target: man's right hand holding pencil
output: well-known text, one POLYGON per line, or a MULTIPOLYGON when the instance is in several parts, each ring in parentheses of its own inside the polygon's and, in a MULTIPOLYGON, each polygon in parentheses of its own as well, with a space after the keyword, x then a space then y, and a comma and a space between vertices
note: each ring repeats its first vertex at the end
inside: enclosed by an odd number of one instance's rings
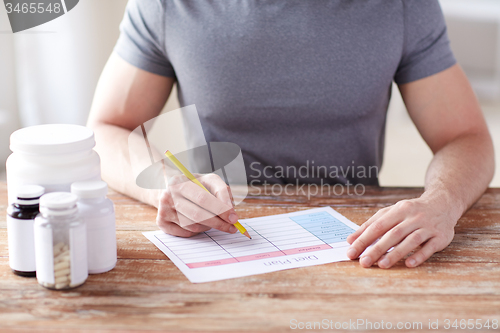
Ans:
POLYGON ((233 207, 228 186, 217 174, 208 174, 204 175, 196 175, 199 182, 203 184, 210 193, 191 181, 185 175, 177 175, 169 178, 168 188, 161 193, 157 218, 157 224, 161 230, 168 234, 183 237, 189 237, 208 230, 212 228, 230 233, 235 233, 238 231, 234 224, 238 221, 238 217, 233 207))

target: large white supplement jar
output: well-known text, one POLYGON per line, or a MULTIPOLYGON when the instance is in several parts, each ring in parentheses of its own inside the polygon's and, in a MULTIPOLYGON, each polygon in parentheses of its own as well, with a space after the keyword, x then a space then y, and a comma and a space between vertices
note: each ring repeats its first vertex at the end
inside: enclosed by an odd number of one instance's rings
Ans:
POLYGON ((10 148, 13 153, 8 157, 6 165, 8 189, 8 200, 10 205, 14 202, 17 188, 22 185, 39 185, 45 187, 46 193, 53 192, 70 192, 70 187, 73 182, 91 180, 101 180, 100 165, 100 159, 97 153, 92 149, 95 145, 94 134, 88 127, 68 124, 50 124, 28 127, 15 131, 10 138, 10 148))

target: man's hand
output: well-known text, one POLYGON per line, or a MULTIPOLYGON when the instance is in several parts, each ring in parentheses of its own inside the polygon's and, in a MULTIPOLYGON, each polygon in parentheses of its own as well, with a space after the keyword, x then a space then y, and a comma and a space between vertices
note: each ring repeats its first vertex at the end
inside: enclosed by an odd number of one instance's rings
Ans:
POLYGON ((175 80, 171 77, 166 77, 147 72, 129 64, 113 52, 102 74, 97 88, 88 122, 88 126, 94 130, 97 144, 95 149, 99 153, 102 163, 102 176, 112 188, 158 208, 157 224, 164 232, 174 235, 188 237, 212 228, 232 233, 237 230, 233 225, 238 219, 231 202, 227 185, 216 175, 206 175, 197 179, 213 194, 207 192, 182 176, 171 177, 167 191, 142 189, 136 183, 130 160, 140 160, 140 156, 131 156, 128 147, 131 131, 147 121, 159 115, 167 100, 175 80))
POLYGON ((434 253, 443 249, 451 242, 454 234, 454 227, 461 216, 484 192, 492 178, 494 169, 494 155, 492 142, 479 105, 465 75, 457 64, 446 70, 426 78, 399 86, 409 114, 423 138, 434 154, 426 174, 424 194, 420 198, 402 201, 390 207, 380 210, 359 229, 346 240, 352 244, 347 253, 349 258, 354 259, 361 255, 360 264, 364 267, 369 267, 377 261, 380 268, 389 268, 419 246, 423 247, 406 259, 406 266, 413 267, 420 265, 434 253), (379 238, 378 242, 368 249, 369 246, 379 238), (391 252, 386 253, 391 247, 395 247, 391 252))
POLYGON ((209 193, 194 183, 188 180, 187 176, 181 175, 175 176, 170 178, 167 190, 162 192, 158 209, 157 224, 161 230, 168 234, 184 237, 189 237, 208 230, 212 228, 231 233, 237 232, 237 228, 233 224, 238 221, 238 217, 232 205, 229 188, 223 180, 218 176, 214 174, 207 174, 196 178, 211 192, 209 193))
POLYGON ((357 259, 361 254, 360 263, 363 267, 369 267, 377 261, 380 268, 389 268, 420 246, 423 247, 405 260, 407 267, 416 267, 425 261, 434 253, 440 251, 449 245, 454 235, 454 227, 460 215, 445 199, 445 195, 435 198, 427 198, 425 194, 421 198, 401 201, 392 206, 380 210, 367 221, 354 233, 346 239, 352 245, 347 252, 349 259, 357 259), (367 248, 378 239, 379 239, 372 247, 367 248), (394 249, 387 253, 393 246, 394 249))

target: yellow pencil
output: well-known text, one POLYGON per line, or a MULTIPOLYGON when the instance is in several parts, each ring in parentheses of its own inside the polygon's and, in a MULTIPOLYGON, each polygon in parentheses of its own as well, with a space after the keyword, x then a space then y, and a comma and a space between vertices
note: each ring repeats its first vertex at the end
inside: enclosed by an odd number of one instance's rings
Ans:
MULTIPOLYGON (((210 193, 194 176, 171 152, 167 150, 165 154, 174 164, 186 177, 209 193, 210 193)), ((234 225, 241 233, 250 239, 251 239, 251 237, 246 229, 238 222, 237 221, 234 225)))

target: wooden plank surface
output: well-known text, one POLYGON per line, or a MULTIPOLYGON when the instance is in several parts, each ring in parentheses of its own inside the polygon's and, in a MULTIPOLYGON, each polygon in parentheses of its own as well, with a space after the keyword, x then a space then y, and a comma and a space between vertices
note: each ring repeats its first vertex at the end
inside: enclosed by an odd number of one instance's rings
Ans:
MULTIPOLYGON (((429 321, 439 320, 442 332, 445 319, 465 319, 500 320, 500 189, 490 189, 458 223, 455 238, 448 248, 436 254, 426 264, 414 269, 407 269, 402 262, 389 270, 359 268, 358 261, 342 262, 202 284, 191 284, 173 264, 152 244, 142 235, 142 231, 155 230, 156 209, 114 192, 109 195, 114 200, 117 215, 118 261, 117 267, 109 273, 90 276, 84 286, 70 291, 61 292, 51 291, 40 287, 33 278, 23 278, 13 275, 9 270, 5 213, 7 201, 5 184, 0 182, 0 330, 16 332, 28 328, 53 332, 71 330, 78 333, 86 330, 113 331, 161 330, 184 331, 263 331, 272 332, 295 331, 292 324, 314 322, 335 324, 360 321, 375 323, 422 323, 422 327, 413 331, 426 331, 429 321)), ((364 196, 316 196, 309 199, 305 195, 289 196, 268 196, 254 192, 236 209, 241 218, 278 214, 322 206, 331 206, 357 224, 361 224, 379 209, 401 200, 419 196, 422 189, 380 188, 368 188, 364 196)), ((369 331, 369 326, 360 325, 359 331, 369 331)))

